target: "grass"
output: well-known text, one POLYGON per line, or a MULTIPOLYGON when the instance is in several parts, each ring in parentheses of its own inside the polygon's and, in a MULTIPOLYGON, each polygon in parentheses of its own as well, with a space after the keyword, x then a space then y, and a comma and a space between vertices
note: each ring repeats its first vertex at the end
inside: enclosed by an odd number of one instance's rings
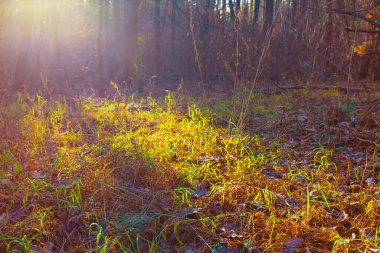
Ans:
POLYGON ((362 100, 352 104, 348 112, 340 102, 345 97, 337 92, 313 92, 306 90, 300 97, 300 91, 268 96, 258 94, 249 99, 244 97, 200 99, 170 93, 163 99, 125 97, 120 94, 113 100, 83 98, 49 101, 40 96, 22 95, 15 102, 5 104, 0 113, 0 248, 8 252, 222 252, 227 248, 233 252, 342 252, 375 252, 379 247, 379 182, 379 139, 366 139, 359 130, 376 132, 379 123, 366 121, 348 131, 351 135, 347 138, 347 130, 335 126, 341 121, 358 120, 366 107, 362 100), (236 127, 242 105, 248 103, 250 109, 244 120, 243 128, 236 127))

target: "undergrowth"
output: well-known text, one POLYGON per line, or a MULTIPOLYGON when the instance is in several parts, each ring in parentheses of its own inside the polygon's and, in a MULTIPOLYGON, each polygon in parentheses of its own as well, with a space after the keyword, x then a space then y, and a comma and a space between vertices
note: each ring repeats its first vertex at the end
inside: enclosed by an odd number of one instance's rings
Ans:
POLYGON ((169 94, 163 99, 125 97, 120 94, 114 100, 79 98, 69 104, 66 99, 49 101, 40 96, 21 95, 16 102, 5 105, 0 113, 1 140, 0 147, 0 247, 4 252, 228 252, 284 252, 376 252, 379 247, 380 220, 379 215, 379 141, 366 151, 363 161, 355 163, 338 160, 339 154, 350 147, 335 145, 333 141, 341 131, 334 128, 332 114, 353 122, 359 118, 361 112, 355 104, 349 110, 339 103, 328 110, 319 102, 328 97, 339 102, 339 93, 315 94, 305 91, 308 100, 319 100, 304 107, 295 106, 298 95, 256 95, 248 101, 243 98, 204 100, 195 101, 179 95, 169 94), (243 128, 238 127, 239 111, 244 103, 249 103, 249 112, 246 116, 243 128), (319 120, 311 119, 319 113, 319 120), (307 136, 310 143, 303 142, 307 136))

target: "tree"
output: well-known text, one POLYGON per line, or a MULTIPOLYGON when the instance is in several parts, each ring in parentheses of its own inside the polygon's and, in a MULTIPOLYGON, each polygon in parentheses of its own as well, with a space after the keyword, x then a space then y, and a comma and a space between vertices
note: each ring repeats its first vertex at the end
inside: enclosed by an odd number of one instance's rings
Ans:
POLYGON ((325 4, 327 13, 327 19, 325 37, 325 69, 326 73, 330 73, 332 71, 330 62, 331 60, 331 53, 333 38, 333 22, 332 3, 333 5, 332 0, 326 0, 325 4))
POLYGON ((223 23, 225 21, 226 17, 226 10, 227 0, 222 0, 222 15, 223 23))
POLYGON ((240 12, 241 4, 241 0, 236 0, 236 14, 239 18, 240 13, 238 12, 240 12))
POLYGON ((267 0, 265 6, 264 24, 264 32, 266 32, 272 25, 273 20, 274 4, 274 0, 267 0))
POLYGON ((232 0, 229 0, 230 17, 231 21, 234 21, 235 19, 235 14, 233 2, 232 0))
POLYGON ((254 11, 253 24, 254 24, 258 21, 259 15, 260 4, 260 0, 255 0, 254 11))
POLYGON ((158 72, 160 70, 161 64, 161 19, 160 0, 154 0, 154 15, 155 23, 154 21, 155 27, 155 58, 154 56, 155 70, 158 72))
POLYGON ((126 73, 126 77, 131 77, 135 70, 135 63, 136 65, 139 57, 138 40, 139 13, 139 0, 130 0, 124 2, 125 26, 126 32, 124 33, 126 36, 125 40, 127 44, 127 48, 125 58, 126 73))
POLYGON ((171 43, 170 49, 171 55, 171 59, 173 66, 176 58, 176 49, 175 45, 176 35, 176 26, 177 28, 176 21, 176 11, 177 5, 176 0, 171 0, 171 12, 172 10, 171 17, 171 36, 170 45, 171 43))
POLYGON ((104 4, 101 0, 98 4, 98 29, 97 44, 98 64, 98 88, 99 92, 103 95, 105 90, 105 84, 103 67, 104 61, 102 43, 103 38, 104 22, 104 4))

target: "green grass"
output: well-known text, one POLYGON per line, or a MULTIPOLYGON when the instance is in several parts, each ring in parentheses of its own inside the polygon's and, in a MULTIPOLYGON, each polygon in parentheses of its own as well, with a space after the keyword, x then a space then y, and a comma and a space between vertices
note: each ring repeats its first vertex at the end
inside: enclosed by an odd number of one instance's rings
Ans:
MULTIPOLYGON (((305 91, 303 105, 296 93, 269 96, 257 95, 249 99, 244 97, 204 99, 197 100, 180 95, 169 94, 163 99, 125 97, 120 94, 114 100, 80 99, 70 105, 66 100, 48 101, 40 96, 22 95, 14 102, 6 105, 0 114, 1 137, 0 150, 0 204, 0 227, 0 247, 8 252, 58 251, 73 252, 183 252, 189 248, 201 252, 216 252, 224 247, 241 251, 255 248, 267 252, 277 252, 289 248, 287 239, 300 238, 304 241, 294 248, 318 252, 322 250, 340 252, 379 247, 378 232, 379 184, 366 184, 365 179, 378 177, 378 147, 368 147, 367 160, 352 169, 351 162, 338 160, 341 149, 335 149, 334 138, 309 149, 307 145, 315 142, 315 136, 333 136, 311 115, 319 115, 318 120, 324 120, 330 130, 332 115, 340 120, 349 119, 355 111, 348 115, 339 108, 339 93, 309 93, 305 91), (235 123, 241 115, 239 109, 248 104, 250 108, 240 129, 235 123), (289 136, 305 143, 289 147, 289 136), (327 99, 333 102, 328 106, 317 103, 327 99), (313 129, 312 134, 303 135, 303 129, 313 129), (296 123, 299 113, 307 115, 296 123), (314 101, 319 105, 315 107, 310 101, 314 101)), ((358 103, 352 110, 360 109, 358 103)))

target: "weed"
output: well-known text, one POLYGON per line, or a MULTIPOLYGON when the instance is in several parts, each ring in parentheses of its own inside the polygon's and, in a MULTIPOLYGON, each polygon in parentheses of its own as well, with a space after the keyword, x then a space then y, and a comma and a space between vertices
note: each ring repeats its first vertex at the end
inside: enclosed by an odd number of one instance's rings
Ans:
MULTIPOLYGON (((65 101, 49 101, 39 96, 25 98, 20 96, 14 104, 7 105, 0 113, 1 140, 0 149, 0 204, 0 222, 1 228, 0 247, 10 252, 15 251, 31 252, 34 248, 43 247, 47 238, 58 249, 82 252, 105 252, 109 251, 142 252, 184 251, 193 246, 200 251, 207 251, 225 239, 231 248, 255 247, 270 252, 282 252, 288 238, 303 238, 306 244, 318 250, 341 252, 379 246, 379 225, 377 221, 378 200, 378 146, 369 147, 365 159, 342 162, 352 148, 345 144, 346 149, 332 151, 342 132, 326 132, 331 129, 325 106, 302 106, 298 100, 329 98, 336 100, 338 94, 306 92, 304 98, 297 93, 267 96, 259 94, 249 100, 240 93, 232 98, 198 102, 193 98, 180 97, 170 93, 163 99, 128 97, 114 84, 118 97, 113 100, 83 99, 74 108, 65 101), (297 118, 297 113, 318 113, 325 126, 321 125, 309 115, 307 120, 297 118), (241 103, 249 103, 251 109, 239 122, 241 103), (315 141, 316 136, 322 136, 321 143, 317 148, 315 141), (288 145, 290 133, 294 144, 288 145), (95 217, 105 217, 101 222, 95 217)), ((356 118, 359 103, 351 106, 356 118)))

